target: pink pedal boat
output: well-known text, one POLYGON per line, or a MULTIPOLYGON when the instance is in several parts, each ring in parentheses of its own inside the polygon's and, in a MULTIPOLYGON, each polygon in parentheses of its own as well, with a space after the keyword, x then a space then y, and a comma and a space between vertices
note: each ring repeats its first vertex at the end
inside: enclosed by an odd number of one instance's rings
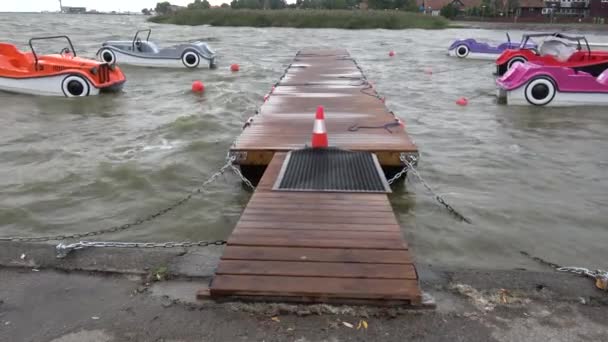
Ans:
POLYGON ((510 69, 501 77, 497 81, 499 101, 506 101, 510 105, 559 106, 608 106, 608 68, 596 77, 588 73, 567 67, 540 65, 529 63, 519 63, 510 69))

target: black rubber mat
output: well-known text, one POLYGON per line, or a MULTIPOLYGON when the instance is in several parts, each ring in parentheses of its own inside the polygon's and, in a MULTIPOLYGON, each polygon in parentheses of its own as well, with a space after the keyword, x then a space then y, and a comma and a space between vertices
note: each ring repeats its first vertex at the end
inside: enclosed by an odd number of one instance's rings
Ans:
POLYGON ((320 191, 343 192, 363 192, 386 193, 391 192, 383 172, 375 155, 370 152, 360 152, 350 151, 333 148, 317 149, 309 148, 290 152, 287 156, 273 189, 289 191, 320 191))

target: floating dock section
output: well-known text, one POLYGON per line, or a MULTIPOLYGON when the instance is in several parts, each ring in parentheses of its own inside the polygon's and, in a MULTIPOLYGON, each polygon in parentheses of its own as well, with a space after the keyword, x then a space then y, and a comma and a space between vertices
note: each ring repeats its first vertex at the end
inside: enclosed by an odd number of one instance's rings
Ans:
POLYGON ((387 196, 390 191, 385 176, 403 168, 400 157, 417 156, 417 148, 393 114, 389 112, 354 60, 343 50, 327 51, 303 51, 298 54, 250 124, 245 128, 232 149, 243 172, 250 176, 261 175, 256 189, 229 239, 209 289, 211 298, 269 301, 287 301, 317 303, 391 305, 421 305, 421 293, 415 266, 387 196), (331 149, 304 149, 310 142, 316 108, 321 105, 325 108, 325 120, 331 149))

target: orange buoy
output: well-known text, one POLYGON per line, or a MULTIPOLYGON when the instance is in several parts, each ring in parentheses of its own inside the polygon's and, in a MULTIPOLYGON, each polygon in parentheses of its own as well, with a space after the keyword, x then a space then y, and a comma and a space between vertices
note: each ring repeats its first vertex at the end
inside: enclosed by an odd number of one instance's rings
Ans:
POLYGON ((202 93, 204 92, 205 88, 204 84, 200 81, 197 80, 192 83, 192 91, 198 93, 202 93))
POLYGON ((465 106, 469 103, 468 102, 467 98, 463 97, 459 98, 456 102, 456 104, 457 104, 461 106, 465 106))
POLYGON ((239 64, 233 64, 230 66, 230 70, 233 72, 237 72, 241 69, 240 68, 239 64))

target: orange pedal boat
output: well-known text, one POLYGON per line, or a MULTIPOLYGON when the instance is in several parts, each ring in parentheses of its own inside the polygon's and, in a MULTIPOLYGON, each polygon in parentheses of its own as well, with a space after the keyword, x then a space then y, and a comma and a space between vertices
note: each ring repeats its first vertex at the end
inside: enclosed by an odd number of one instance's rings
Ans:
POLYGON ((126 79, 121 70, 115 65, 84 58, 77 57, 71 41, 68 36, 55 36, 29 39, 30 52, 22 52, 14 45, 6 43, 0 43, 0 90, 27 94, 53 96, 78 97, 96 95, 103 91, 117 91, 121 89, 126 79), (33 41, 65 38, 69 45, 58 54, 38 55, 33 46, 33 41))

